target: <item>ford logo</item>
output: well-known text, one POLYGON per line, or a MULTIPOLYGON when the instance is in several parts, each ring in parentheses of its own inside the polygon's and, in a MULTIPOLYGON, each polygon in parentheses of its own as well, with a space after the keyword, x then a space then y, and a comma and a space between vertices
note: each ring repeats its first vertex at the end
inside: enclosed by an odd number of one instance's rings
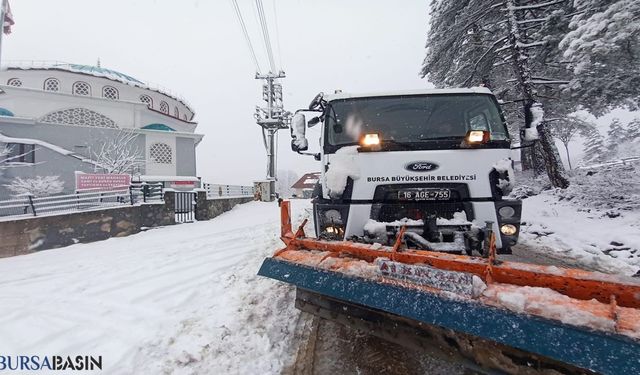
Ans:
POLYGON ((426 161, 415 161, 417 162, 412 162, 405 165, 405 169, 409 171, 416 172, 428 172, 433 171, 439 168, 439 165, 435 163, 426 161))

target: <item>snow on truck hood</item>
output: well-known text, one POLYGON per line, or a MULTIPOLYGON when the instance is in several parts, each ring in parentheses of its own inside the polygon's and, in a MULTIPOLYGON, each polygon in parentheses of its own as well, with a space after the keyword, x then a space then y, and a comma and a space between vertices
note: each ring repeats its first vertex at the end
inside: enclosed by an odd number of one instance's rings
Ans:
POLYGON ((458 88, 436 89, 423 89, 403 90, 385 91, 362 93, 354 93, 340 92, 332 94, 325 94, 324 99, 328 101, 339 99, 373 97, 396 96, 423 95, 461 94, 487 94, 494 95, 487 87, 472 87, 470 88, 458 88))

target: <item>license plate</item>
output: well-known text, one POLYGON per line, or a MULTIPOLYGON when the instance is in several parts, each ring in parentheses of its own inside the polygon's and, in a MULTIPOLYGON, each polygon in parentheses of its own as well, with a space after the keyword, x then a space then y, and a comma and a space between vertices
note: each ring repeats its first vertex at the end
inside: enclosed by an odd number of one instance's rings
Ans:
POLYGON ((398 199, 407 201, 422 201, 445 200, 449 200, 451 196, 450 189, 428 188, 419 188, 417 189, 404 189, 398 191, 398 199))

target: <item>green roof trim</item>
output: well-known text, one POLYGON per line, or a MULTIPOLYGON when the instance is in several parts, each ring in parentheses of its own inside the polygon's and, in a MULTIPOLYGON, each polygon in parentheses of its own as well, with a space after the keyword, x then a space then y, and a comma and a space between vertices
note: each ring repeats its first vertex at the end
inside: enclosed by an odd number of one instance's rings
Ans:
POLYGON ((156 123, 153 124, 150 124, 143 127, 141 129, 149 130, 168 131, 174 131, 176 130, 164 124, 156 123))
POLYGON ((14 113, 4 108, 0 108, 0 116, 14 117, 14 113))
POLYGON ((103 76, 107 78, 118 78, 121 80, 133 82, 143 85, 145 83, 128 75, 113 70, 100 67, 86 65, 76 64, 57 64, 60 65, 64 65, 68 66, 71 70, 84 73, 103 76))

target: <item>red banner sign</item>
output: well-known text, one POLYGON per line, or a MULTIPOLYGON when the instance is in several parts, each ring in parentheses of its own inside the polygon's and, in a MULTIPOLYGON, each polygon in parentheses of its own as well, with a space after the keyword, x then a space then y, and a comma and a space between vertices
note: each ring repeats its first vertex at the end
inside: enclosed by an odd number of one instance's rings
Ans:
POLYGON ((128 187, 131 182, 131 176, 127 174, 94 174, 76 173, 76 190, 108 190, 116 188, 128 187))

